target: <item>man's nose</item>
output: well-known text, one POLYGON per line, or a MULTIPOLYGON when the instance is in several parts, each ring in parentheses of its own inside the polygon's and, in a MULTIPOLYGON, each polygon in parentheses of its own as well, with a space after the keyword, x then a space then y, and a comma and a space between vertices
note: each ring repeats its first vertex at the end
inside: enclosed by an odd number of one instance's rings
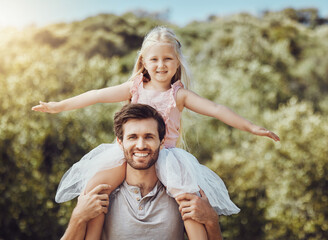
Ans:
POLYGON ((137 148, 140 149, 144 149, 146 144, 145 143, 145 142, 144 138, 140 137, 141 138, 138 138, 136 145, 137 148))

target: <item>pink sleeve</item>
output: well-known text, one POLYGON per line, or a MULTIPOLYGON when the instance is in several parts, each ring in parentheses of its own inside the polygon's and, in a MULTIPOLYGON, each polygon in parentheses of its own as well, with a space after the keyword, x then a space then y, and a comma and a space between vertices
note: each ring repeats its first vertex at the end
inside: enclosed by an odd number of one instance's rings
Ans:
POLYGON ((176 95, 177 91, 181 88, 184 88, 184 86, 180 80, 176 81, 172 86, 173 90, 173 95, 175 99, 176 95))

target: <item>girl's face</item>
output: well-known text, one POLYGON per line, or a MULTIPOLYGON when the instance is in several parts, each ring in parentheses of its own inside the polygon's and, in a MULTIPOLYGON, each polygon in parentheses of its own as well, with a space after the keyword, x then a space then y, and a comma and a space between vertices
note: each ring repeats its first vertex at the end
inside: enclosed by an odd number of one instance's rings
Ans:
POLYGON ((149 74, 152 81, 157 81, 165 83, 171 83, 171 79, 175 74, 179 66, 179 61, 176 55, 174 48, 171 44, 165 43, 158 43, 148 48, 143 56, 143 63, 149 74))

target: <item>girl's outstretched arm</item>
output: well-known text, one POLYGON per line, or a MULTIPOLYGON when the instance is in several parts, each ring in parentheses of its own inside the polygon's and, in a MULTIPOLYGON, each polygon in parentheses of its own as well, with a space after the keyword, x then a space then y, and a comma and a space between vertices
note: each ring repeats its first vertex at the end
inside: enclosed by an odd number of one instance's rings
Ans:
POLYGON ((128 100, 131 98, 130 89, 133 83, 131 80, 122 84, 115 86, 101 89, 97 90, 92 90, 71 98, 58 102, 48 102, 48 103, 40 101, 40 104, 33 107, 32 106, 32 110, 36 111, 52 113, 58 113, 63 111, 67 111, 76 109, 81 108, 98 103, 107 103, 120 102, 128 100))
POLYGON ((276 141, 280 141, 279 137, 274 133, 262 127, 256 125, 235 113, 227 107, 222 105, 217 104, 209 100, 204 98, 189 90, 184 89, 180 89, 177 94, 177 99, 178 107, 182 108, 185 107, 193 111, 203 115, 214 117, 223 122, 231 126, 244 131, 247 131, 256 135, 262 136, 266 136, 276 141))

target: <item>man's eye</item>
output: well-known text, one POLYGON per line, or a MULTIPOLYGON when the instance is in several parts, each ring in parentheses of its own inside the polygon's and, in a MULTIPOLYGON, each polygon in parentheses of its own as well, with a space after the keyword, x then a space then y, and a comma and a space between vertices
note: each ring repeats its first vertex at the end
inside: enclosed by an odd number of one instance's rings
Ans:
POLYGON ((146 139, 153 139, 153 136, 146 136, 146 139))

